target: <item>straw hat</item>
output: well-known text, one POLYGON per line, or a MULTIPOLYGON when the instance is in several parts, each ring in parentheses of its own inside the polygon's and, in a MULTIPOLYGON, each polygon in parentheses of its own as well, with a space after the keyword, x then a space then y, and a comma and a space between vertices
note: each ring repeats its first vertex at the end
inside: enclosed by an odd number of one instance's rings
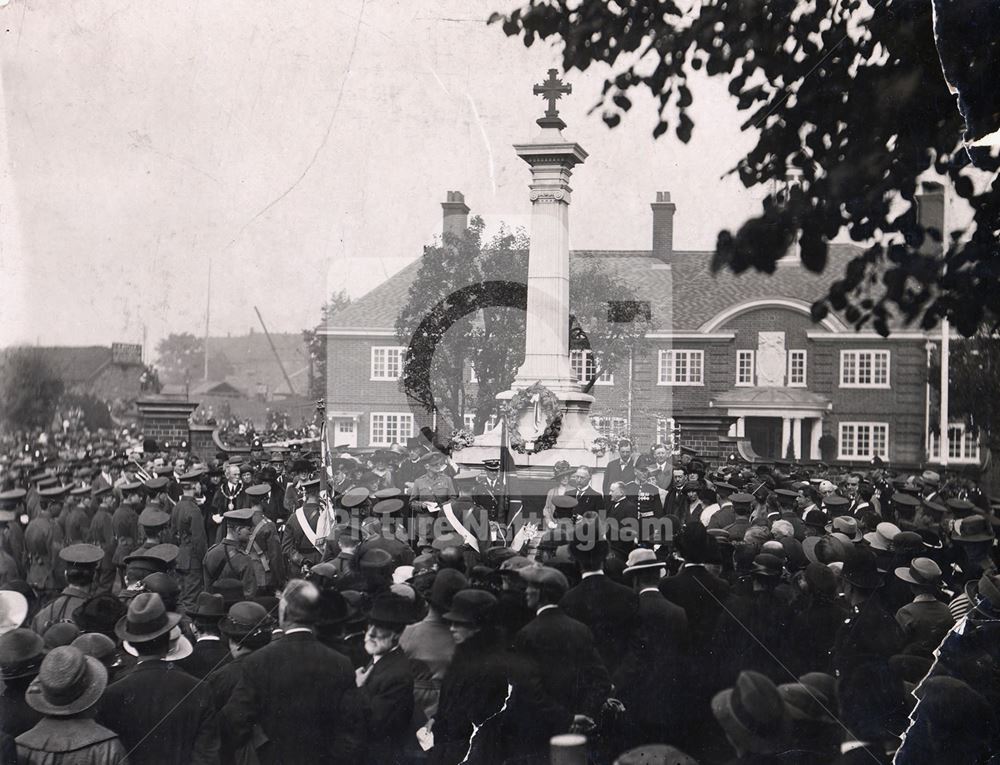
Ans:
POLYGON ((61 646, 51 651, 42 662, 38 675, 30 684, 25 694, 27 705, 47 716, 62 717, 76 715, 94 706, 100 698, 107 684, 107 672, 101 661, 85 655, 77 648, 70 646, 61 646))
POLYGON ((20 627, 28 614, 28 603, 25 597, 18 592, 11 590, 0 590, 0 636, 20 627))

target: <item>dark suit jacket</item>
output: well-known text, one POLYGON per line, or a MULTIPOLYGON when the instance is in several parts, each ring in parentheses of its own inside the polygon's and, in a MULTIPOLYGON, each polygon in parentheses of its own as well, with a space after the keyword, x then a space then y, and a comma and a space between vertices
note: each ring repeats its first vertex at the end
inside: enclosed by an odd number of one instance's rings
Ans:
POLYGON ((569 494, 577 499, 578 503, 576 513, 580 515, 590 512, 597 513, 604 509, 604 500, 603 496, 588 486, 584 491, 576 490, 572 490, 569 494))
POLYGON ((604 474, 603 485, 603 493, 605 497, 609 497, 611 484, 615 482, 620 482, 627 484, 635 480, 635 457, 633 456, 631 460, 623 465, 620 458, 609 462, 604 474))
POLYGON ((223 638, 219 640, 198 640, 194 642, 192 654, 186 658, 176 662, 182 669, 198 679, 204 678, 213 670, 217 672, 224 665, 230 661, 230 653, 227 639, 223 638))
POLYGON ((262 751, 261 764, 333 763, 356 764, 363 756, 363 722, 353 667, 345 656, 319 642, 312 632, 293 632, 247 656, 243 661, 243 674, 223 712, 224 725, 228 726, 237 742, 249 741, 254 723, 258 723, 271 743, 262 751))
POLYGON ((595 719, 611 689, 610 678, 595 646, 592 633, 585 625, 569 616, 560 607, 544 610, 516 634, 514 642, 515 652, 533 662, 544 693, 569 715, 584 714, 595 719))
POLYGON ((904 636, 894 617, 887 612, 877 594, 872 596, 858 606, 852 608, 847 619, 840 627, 835 637, 833 649, 833 668, 843 675, 851 669, 866 662, 887 662, 891 656, 899 653, 904 643, 904 636))
POLYGON ((118 734, 133 765, 174 763, 178 765, 214 765, 219 759, 219 732, 216 714, 209 688, 172 663, 161 661, 140 662, 124 677, 108 686, 98 706, 98 722, 118 734))
MULTIPOLYGON (((626 496, 616 503, 609 499, 607 505, 607 516, 609 520, 614 519, 619 525, 619 529, 630 528, 640 529, 637 506, 632 498, 626 496)), ((631 535, 620 533, 609 541, 610 548, 624 560, 635 546, 637 540, 631 535)))
POLYGON ((627 649, 629 640, 637 625, 638 600, 635 593, 629 588, 617 583, 602 574, 587 577, 565 594, 560 602, 560 606, 566 614, 589 627, 594 637, 594 642, 609 673, 614 673, 627 649))
POLYGON ((632 636, 627 652, 614 676, 616 692, 644 730, 656 729, 656 740, 663 740, 686 698, 684 688, 686 657, 689 639, 687 618, 682 608, 668 601, 659 592, 647 591, 638 595, 637 627, 632 636))
POLYGON ((736 516, 731 504, 723 506, 710 518, 706 528, 709 529, 724 529, 733 524, 736 520, 736 516))
POLYGON ((374 665, 360 692, 368 707, 367 761, 373 765, 390 765, 402 761, 404 747, 414 709, 414 678, 411 663, 402 649, 398 648, 380 658, 374 665))
POLYGON ((723 603, 729 595, 729 585, 723 580, 713 575, 704 566, 686 566, 678 574, 661 580, 659 586, 660 591, 667 600, 683 608, 687 616, 693 650, 699 651, 710 641, 723 603))

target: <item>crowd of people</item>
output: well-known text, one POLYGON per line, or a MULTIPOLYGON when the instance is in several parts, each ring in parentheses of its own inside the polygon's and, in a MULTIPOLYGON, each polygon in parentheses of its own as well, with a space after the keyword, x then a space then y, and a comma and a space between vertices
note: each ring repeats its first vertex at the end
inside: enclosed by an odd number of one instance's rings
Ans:
POLYGON ((389 449, 323 457, 294 445, 266 453, 259 438, 246 454, 193 455, 184 441, 170 446, 113 436, 68 440, 64 435, 26 445, 9 439, 0 461, 0 760, 21 763, 545 763, 557 747, 560 762, 651 763, 986 763, 1000 748, 995 710, 1000 699, 1000 594, 992 503, 971 480, 927 470, 899 471, 878 461, 860 470, 785 462, 750 464, 636 446, 623 438, 599 482, 588 468, 557 461, 547 484, 502 474, 497 459, 470 473, 421 436, 389 449))

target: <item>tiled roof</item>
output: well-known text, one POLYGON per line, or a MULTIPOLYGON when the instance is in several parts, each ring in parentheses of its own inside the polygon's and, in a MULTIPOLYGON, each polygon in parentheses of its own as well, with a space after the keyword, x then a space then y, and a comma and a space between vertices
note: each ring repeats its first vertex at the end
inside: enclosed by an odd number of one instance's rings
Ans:
POLYGON ((421 261, 417 259, 384 282, 331 317, 327 323, 327 328, 378 329, 394 329, 395 323, 400 307, 404 305, 407 299, 410 286, 416 278, 421 261))
MULTIPOLYGON (((675 251, 671 268, 666 267, 648 251, 579 250, 571 252, 571 260, 579 264, 596 262, 609 271, 614 281, 630 287, 638 299, 649 301, 654 328, 693 331, 709 321, 723 309, 748 301, 770 298, 794 299, 810 304, 825 294, 830 283, 841 276, 845 263, 861 250, 851 244, 831 244, 829 250, 827 270, 819 275, 806 271, 799 263, 781 264, 772 275, 751 271, 739 275, 726 271, 713 274, 710 268, 712 253, 708 251, 675 251)), ((417 274, 420 261, 416 260, 401 271, 332 317, 325 326, 331 331, 350 329, 390 330, 394 328, 397 312, 407 299, 409 289, 417 274)), ((619 299, 619 295, 608 295, 609 300, 619 299)))
POLYGON ((111 361, 112 355, 111 348, 106 346, 84 346, 82 347, 38 347, 34 349, 47 361, 56 375, 66 384, 86 383, 93 379, 101 369, 111 361))
MULTIPOLYGON (((245 394, 255 391, 257 384, 266 385, 271 392, 283 394, 288 392, 284 376, 264 333, 251 330, 249 334, 228 337, 216 336, 207 338, 210 357, 224 354, 233 367, 226 377, 226 381, 245 394)), ((298 394, 302 394, 307 386, 308 354, 302 335, 298 333, 271 333, 271 340, 298 394)))

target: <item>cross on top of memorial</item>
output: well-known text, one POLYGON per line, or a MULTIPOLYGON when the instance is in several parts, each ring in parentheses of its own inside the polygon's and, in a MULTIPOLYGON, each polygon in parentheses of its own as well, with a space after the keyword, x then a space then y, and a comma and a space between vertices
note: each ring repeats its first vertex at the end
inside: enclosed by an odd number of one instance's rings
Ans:
POLYGON ((554 127, 560 130, 566 126, 565 122, 560 118, 556 105, 556 101, 561 98, 563 94, 571 94, 572 86, 564 83, 557 77, 557 69, 551 67, 548 71, 548 78, 543 83, 534 85, 533 91, 534 95, 540 95, 548 102, 545 115, 537 120, 537 124, 543 128, 554 127))

